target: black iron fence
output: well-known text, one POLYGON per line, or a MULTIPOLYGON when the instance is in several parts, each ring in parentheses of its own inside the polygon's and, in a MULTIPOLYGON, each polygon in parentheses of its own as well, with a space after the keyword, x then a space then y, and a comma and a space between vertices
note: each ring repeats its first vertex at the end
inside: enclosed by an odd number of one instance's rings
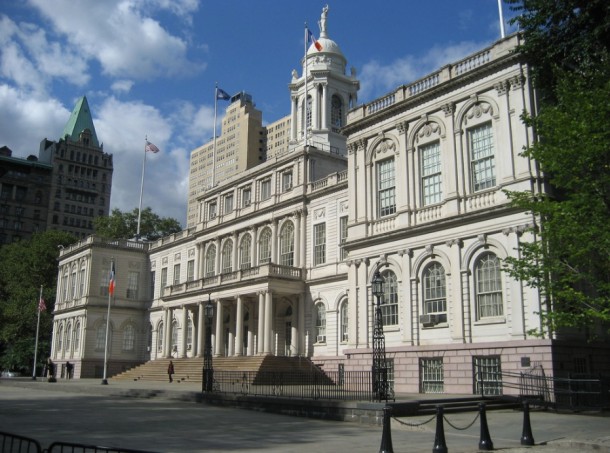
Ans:
POLYGON ((47 448, 43 448, 39 442, 33 439, 9 433, 0 432, 0 452, 5 453, 155 453, 150 451, 138 450, 115 447, 107 447, 65 442, 54 442, 47 448))
POLYGON ((476 392, 485 396, 496 395, 513 395, 534 400, 538 400, 551 407, 575 410, 596 409, 610 408, 610 378, 602 376, 580 375, 568 375, 567 377, 547 376, 541 367, 536 367, 524 372, 493 371, 482 369, 475 369, 475 387, 482 391, 476 392))
POLYGON ((372 390, 372 379, 370 371, 330 371, 308 373, 284 371, 280 372, 262 371, 257 372, 219 371, 215 370, 213 390, 215 392, 239 394, 253 396, 278 397, 286 397, 304 399, 327 399, 373 401, 375 397, 372 390))

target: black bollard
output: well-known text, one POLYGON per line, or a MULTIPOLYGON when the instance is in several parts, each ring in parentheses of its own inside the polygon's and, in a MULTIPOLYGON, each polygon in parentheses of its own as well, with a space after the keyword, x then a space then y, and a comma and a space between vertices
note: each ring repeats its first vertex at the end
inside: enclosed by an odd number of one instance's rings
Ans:
POLYGON ((444 410, 442 406, 437 406, 437 418, 435 440, 433 449, 433 453, 448 453, 448 449, 446 443, 444 434, 443 415, 444 410))
POLYGON ((528 401, 523 401, 523 411, 524 415, 523 420, 523 427, 521 439, 521 445, 533 446, 535 444, 531 428, 530 418, 529 411, 529 405, 528 401))
POLYGON ((493 443, 490 436, 486 416, 486 408, 484 403, 479 403, 480 427, 480 433, 479 450, 488 451, 494 450, 493 443))
POLYGON ((382 438, 379 453, 393 453, 393 449, 391 435, 391 418, 392 408, 389 406, 385 406, 383 409, 383 425, 382 438))

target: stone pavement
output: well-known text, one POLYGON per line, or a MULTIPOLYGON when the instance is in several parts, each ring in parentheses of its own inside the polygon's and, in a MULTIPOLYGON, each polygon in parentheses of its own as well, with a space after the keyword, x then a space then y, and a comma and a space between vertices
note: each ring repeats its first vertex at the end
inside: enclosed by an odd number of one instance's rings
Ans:
MULTIPOLYGON (((41 379, 0 379, 0 431, 34 438, 45 448, 55 441, 128 448, 157 452, 312 452, 379 452, 382 434, 382 427, 345 422, 317 420, 207 405, 198 402, 199 384, 107 380, 109 385, 102 385, 101 380, 87 379, 49 383, 41 379)), ((512 453, 593 451, 610 453, 610 418, 605 414, 561 414, 550 411, 530 411, 532 432, 536 445, 532 447, 520 446, 524 415, 517 410, 487 411, 489 431, 495 449, 512 453)), ((407 426, 399 422, 414 424, 425 422, 430 417, 410 417, 392 421, 391 434, 394 453, 433 451, 436 427, 434 420, 419 427, 407 426)), ((446 421, 444 432, 448 451, 454 453, 478 451, 480 427, 478 420, 464 431, 453 429, 446 421)), ((473 421, 476 413, 446 414, 447 420, 456 427, 465 427, 473 421)), ((413 400, 422 395, 412 395, 413 400)))

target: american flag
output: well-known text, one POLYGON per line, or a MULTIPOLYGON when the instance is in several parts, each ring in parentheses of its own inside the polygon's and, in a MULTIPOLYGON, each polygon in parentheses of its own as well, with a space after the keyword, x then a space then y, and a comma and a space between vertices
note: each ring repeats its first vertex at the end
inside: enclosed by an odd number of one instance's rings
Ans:
POLYGON ((147 140, 146 143, 145 151, 148 152, 156 153, 159 152, 159 148, 155 145, 147 140))
POLYGON ((39 300, 38 308, 39 312, 47 310, 46 309, 46 305, 44 299, 41 297, 39 300))

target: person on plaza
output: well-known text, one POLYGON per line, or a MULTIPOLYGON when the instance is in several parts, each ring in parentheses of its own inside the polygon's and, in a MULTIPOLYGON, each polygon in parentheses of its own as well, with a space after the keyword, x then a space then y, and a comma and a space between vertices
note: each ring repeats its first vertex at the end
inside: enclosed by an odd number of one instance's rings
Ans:
POLYGON ((168 370, 167 370, 169 378, 169 382, 171 383, 173 382, 173 378, 172 376, 174 373, 174 366, 172 361, 170 360, 168 367, 168 370))
POLYGON ((70 379, 72 378, 72 374, 73 366, 68 360, 66 363, 66 379, 70 379))
POLYGON ((52 360, 51 357, 48 357, 47 364, 47 370, 48 382, 55 382, 55 365, 52 360))

